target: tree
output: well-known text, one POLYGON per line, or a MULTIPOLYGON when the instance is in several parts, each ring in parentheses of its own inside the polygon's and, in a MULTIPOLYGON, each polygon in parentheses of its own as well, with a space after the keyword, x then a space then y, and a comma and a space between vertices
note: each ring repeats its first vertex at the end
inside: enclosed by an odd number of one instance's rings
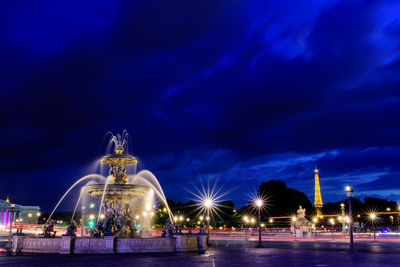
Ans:
POLYGON ((288 188, 284 182, 279 180, 271 180, 262 183, 259 187, 258 193, 263 196, 267 198, 267 209, 262 212, 262 216, 264 217, 268 215, 271 216, 281 216, 290 215, 296 212, 300 205, 306 209, 307 214, 313 213, 313 208, 311 203, 307 197, 304 193, 295 189, 288 188))

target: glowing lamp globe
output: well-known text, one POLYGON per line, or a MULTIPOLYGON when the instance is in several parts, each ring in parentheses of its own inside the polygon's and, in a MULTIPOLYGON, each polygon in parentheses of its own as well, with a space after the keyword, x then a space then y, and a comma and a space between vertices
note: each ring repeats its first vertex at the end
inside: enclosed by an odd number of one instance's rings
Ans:
POLYGON ((204 205, 206 208, 211 208, 213 204, 213 201, 211 199, 207 198, 206 200, 205 198, 204 205))
POLYGON ((264 202, 260 199, 257 199, 255 202, 256 206, 260 208, 261 206, 262 208, 263 203, 264 202))

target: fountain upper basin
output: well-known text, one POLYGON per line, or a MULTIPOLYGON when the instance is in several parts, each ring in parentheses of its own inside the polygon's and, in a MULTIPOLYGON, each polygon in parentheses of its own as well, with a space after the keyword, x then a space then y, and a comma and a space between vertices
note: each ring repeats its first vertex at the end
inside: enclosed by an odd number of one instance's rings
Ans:
POLYGON ((84 191, 85 190, 92 196, 96 198, 102 198, 104 192, 104 199, 112 201, 127 201, 135 198, 139 198, 144 196, 145 194, 150 192, 151 188, 146 186, 127 184, 108 184, 106 188, 105 193, 104 190, 105 184, 95 184, 89 185, 84 187, 84 191))

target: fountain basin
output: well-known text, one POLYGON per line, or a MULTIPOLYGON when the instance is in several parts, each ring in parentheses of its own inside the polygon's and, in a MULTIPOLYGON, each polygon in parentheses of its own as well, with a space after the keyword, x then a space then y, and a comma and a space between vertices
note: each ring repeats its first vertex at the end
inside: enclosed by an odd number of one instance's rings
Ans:
POLYGON ((104 192, 104 199, 111 201, 127 201, 135 198, 139 198, 150 192, 151 188, 146 186, 127 184, 108 184, 106 188, 105 193, 104 190, 105 184, 95 184, 89 185, 84 187, 84 190, 88 192, 92 196, 96 198, 102 198, 104 192))
POLYGON ((207 248, 206 235, 203 234, 199 235, 177 235, 173 237, 160 238, 116 238, 112 236, 101 238, 73 237, 69 236, 63 236, 60 238, 39 238, 23 236, 13 236, 12 251, 15 254, 27 253, 40 254, 99 254, 122 253, 152 253, 167 252, 171 253, 182 252, 196 252, 203 253, 207 248))
POLYGON ((109 154, 101 159, 101 161, 102 163, 111 164, 119 163, 124 164, 136 164, 137 162, 136 158, 133 157, 133 156, 126 154, 109 154))

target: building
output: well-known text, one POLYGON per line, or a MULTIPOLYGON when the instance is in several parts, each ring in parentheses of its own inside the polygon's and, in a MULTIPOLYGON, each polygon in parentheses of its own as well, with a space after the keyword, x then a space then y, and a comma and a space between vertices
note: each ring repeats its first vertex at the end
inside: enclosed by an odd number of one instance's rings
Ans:
POLYGON ((317 165, 315 165, 314 176, 315 187, 314 202, 314 206, 316 213, 318 217, 322 215, 322 209, 323 205, 320 188, 319 177, 319 172, 317 168, 317 165))
POLYGON ((10 203, 8 196, 6 200, 0 200, 0 226, 9 226, 11 217, 14 222, 30 223, 34 224, 38 223, 38 219, 41 215, 39 206, 23 206, 18 204, 10 203))

